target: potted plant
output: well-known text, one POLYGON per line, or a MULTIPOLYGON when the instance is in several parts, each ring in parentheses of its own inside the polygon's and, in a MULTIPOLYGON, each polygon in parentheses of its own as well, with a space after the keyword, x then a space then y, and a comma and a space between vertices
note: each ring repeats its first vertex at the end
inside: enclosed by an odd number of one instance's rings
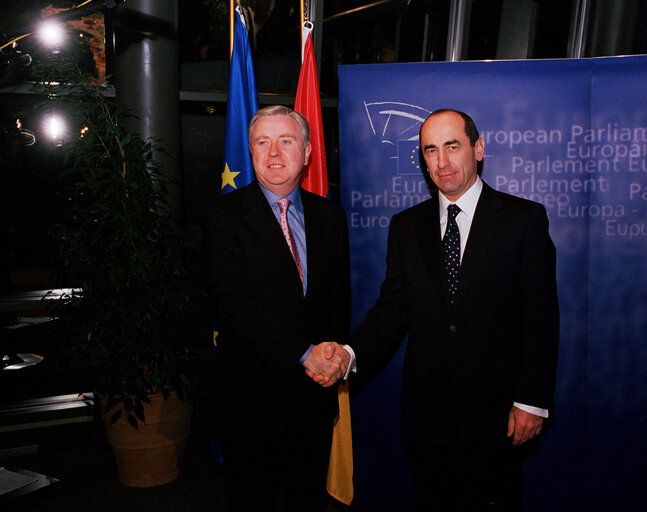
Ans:
POLYGON ((192 385, 191 363, 208 348, 208 329, 204 315, 206 300, 196 271, 200 245, 197 231, 182 230, 168 200, 168 186, 153 157, 155 144, 126 131, 123 124, 125 114, 117 111, 98 85, 91 84, 74 65, 53 59, 36 70, 37 89, 47 94, 45 116, 57 110, 65 110, 71 134, 60 140, 66 167, 60 178, 66 194, 68 206, 53 230, 58 242, 64 280, 75 288, 52 306, 57 323, 65 332, 66 368, 89 381, 100 399, 109 439, 116 457, 121 482, 136 486, 157 485, 175 479, 180 462, 172 462, 169 470, 159 471, 160 461, 152 462, 155 467, 130 470, 119 467, 121 459, 133 460, 125 451, 142 434, 152 436, 147 450, 139 448, 133 459, 150 458, 152 448, 162 448, 166 456, 181 453, 188 434, 190 415, 188 400, 192 385), (168 413, 172 410, 178 413, 178 418, 169 420, 168 413), (170 435, 176 435, 180 438, 171 442, 170 435))

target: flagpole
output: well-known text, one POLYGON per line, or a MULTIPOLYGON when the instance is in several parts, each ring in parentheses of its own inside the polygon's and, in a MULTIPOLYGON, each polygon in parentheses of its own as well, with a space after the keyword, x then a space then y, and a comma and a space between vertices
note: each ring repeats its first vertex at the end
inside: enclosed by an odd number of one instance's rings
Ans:
POLYGON ((229 0, 229 22, 230 44, 230 61, 233 54, 234 34, 234 27, 235 5, 238 0, 229 0))

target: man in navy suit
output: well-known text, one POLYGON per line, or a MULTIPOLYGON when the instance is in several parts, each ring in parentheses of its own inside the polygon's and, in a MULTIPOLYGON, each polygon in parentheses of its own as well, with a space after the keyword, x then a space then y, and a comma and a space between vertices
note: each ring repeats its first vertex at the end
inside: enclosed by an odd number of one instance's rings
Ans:
POLYGON ((210 286, 219 334, 209 399, 215 431, 223 446, 228 511, 321 511, 326 504, 325 481, 334 419, 338 413, 337 390, 328 384, 344 375, 349 357, 345 351, 326 360, 323 349, 338 347, 327 339, 341 341, 348 337, 350 300, 348 236, 345 212, 339 205, 301 189, 298 182, 311 150, 308 123, 302 115, 280 105, 259 109, 249 124, 249 141, 256 181, 241 189, 216 198, 209 220, 210 286), (327 385, 321 388, 305 375, 304 368, 326 376, 327 385))
POLYGON ((351 337, 357 372, 377 371, 381 358, 409 335, 403 370, 402 409, 403 442, 407 451, 417 511, 518 510, 521 506, 522 480, 519 447, 540 433, 553 402, 559 322, 556 282, 556 251, 549 235, 547 213, 542 205, 493 190, 478 176, 477 167, 484 154, 484 142, 470 116, 453 110, 438 110, 428 117, 420 129, 420 145, 430 178, 437 188, 429 200, 393 216, 388 235, 387 271, 377 302, 351 337))

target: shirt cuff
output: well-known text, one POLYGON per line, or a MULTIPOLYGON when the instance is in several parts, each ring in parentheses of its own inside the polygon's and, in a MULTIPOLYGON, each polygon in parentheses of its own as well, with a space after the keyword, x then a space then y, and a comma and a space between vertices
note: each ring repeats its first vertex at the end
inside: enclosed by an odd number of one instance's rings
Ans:
POLYGON ((539 416, 543 418, 548 418, 549 414, 549 410, 515 402, 514 401, 513 405, 522 410, 529 413, 539 416))
POLYGON ((307 350, 302 356, 299 361, 300 364, 302 365, 310 354, 315 345, 311 344, 307 350))
POLYGON ((348 345, 343 345, 343 348, 348 352, 350 356, 350 360, 346 373, 343 378, 347 380, 351 372, 351 371, 355 373, 357 372, 356 365, 356 357, 354 352, 352 348, 348 345))

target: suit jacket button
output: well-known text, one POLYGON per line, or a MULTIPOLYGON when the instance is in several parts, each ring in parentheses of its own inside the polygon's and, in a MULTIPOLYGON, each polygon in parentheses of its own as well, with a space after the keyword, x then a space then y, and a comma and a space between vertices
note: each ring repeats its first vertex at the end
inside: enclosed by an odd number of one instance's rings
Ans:
POLYGON ((454 325, 450 325, 449 329, 452 333, 456 332, 456 326, 454 325))

